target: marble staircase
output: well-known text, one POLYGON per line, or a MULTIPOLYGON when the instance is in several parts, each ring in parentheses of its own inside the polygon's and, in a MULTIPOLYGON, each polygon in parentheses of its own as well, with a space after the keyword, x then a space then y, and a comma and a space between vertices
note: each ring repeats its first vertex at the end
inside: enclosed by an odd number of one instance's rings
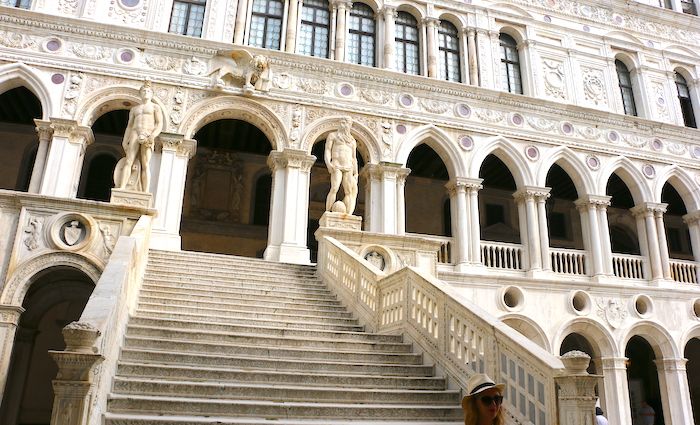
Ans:
POLYGON ((447 389, 446 383, 400 336, 367 333, 316 276, 315 267, 282 264, 253 259, 202 253, 151 251, 137 310, 128 325, 104 420, 105 425, 188 424, 276 424, 284 425, 391 424, 407 423, 454 425, 462 423, 459 392, 447 389))

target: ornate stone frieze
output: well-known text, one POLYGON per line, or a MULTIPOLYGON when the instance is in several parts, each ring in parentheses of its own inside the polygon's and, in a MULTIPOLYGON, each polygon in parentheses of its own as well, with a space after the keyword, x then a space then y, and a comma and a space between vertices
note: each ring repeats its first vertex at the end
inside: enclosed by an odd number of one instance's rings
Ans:
POLYGON ((89 44, 73 44, 71 47, 71 51, 77 56, 81 58, 95 60, 102 60, 109 57, 113 55, 114 49, 109 48, 101 46, 97 46, 89 44))
POLYGON ((314 121, 325 116, 329 116, 332 112, 327 109, 313 108, 307 108, 306 113, 306 118, 309 123, 314 121))
POLYGON ((362 89, 359 93, 361 98, 372 104, 377 104, 384 105, 390 102, 393 98, 392 94, 384 91, 372 89, 362 89))
POLYGON ((59 0, 58 5, 59 12, 69 15, 75 15, 79 6, 80 0, 59 0))
POLYGON ((285 73, 281 73, 273 77, 272 83, 274 87, 286 90, 290 88, 292 83, 292 78, 290 74, 285 73))
POLYGON ((186 60, 183 65, 182 69, 185 74, 198 76, 206 74, 207 68, 207 64, 203 61, 194 56, 193 56, 186 60))
POLYGON ((526 121, 533 129, 544 132, 549 132, 557 128, 557 122, 555 121, 540 117, 530 116, 526 118, 526 121))
POLYGON ((544 82, 545 92, 547 96, 556 99, 565 99, 565 78, 563 62, 550 59, 543 60, 544 82))
POLYGON ((0 44, 7 47, 14 48, 23 49, 36 46, 36 40, 32 37, 23 34, 7 31, 0 31, 0 44))
POLYGON ((632 134, 622 134, 622 140, 628 145, 637 148, 641 148, 646 146, 649 144, 650 140, 647 138, 632 134))
POLYGON ((447 102, 431 99, 424 99, 426 98, 420 100, 420 104, 425 111, 437 114, 441 114, 451 109, 451 104, 447 102))
POLYGON ((596 105, 607 105, 608 101, 605 86, 603 72, 603 70, 584 67, 582 67, 584 96, 587 101, 596 105))
POLYGON ((297 87, 303 91, 309 93, 314 94, 318 94, 322 95, 327 93, 329 88, 329 83, 325 80, 319 80, 307 78, 299 78, 297 81, 297 87))
POLYGON ((475 114, 481 121, 494 124, 502 122, 505 117, 504 113, 495 110, 483 108, 474 108, 475 114))
POLYGON ((110 0, 108 16, 118 18, 125 24, 143 23, 146 19, 148 8, 148 1, 140 1, 137 6, 130 8, 126 8, 119 0, 110 0))
POLYGON ((150 54, 144 54, 143 61, 151 68, 160 71, 172 71, 178 67, 179 60, 173 57, 169 56, 165 56, 150 54))

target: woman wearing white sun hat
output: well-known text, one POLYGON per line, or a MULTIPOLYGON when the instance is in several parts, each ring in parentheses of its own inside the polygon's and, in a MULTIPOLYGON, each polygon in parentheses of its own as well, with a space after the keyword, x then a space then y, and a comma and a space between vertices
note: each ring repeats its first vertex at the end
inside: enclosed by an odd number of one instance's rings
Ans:
POLYGON ((503 401, 503 394, 506 384, 497 384, 485 374, 475 374, 468 379, 466 388, 467 393, 463 398, 461 403, 465 416, 465 425, 505 425, 505 417, 501 406, 503 401))

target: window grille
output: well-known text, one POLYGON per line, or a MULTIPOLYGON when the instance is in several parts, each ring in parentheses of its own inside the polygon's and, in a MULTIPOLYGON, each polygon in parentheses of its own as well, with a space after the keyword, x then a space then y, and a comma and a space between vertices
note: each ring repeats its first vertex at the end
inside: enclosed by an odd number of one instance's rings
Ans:
POLYGON ((297 48, 298 53, 311 56, 329 58, 329 44, 330 22, 329 4, 327 0, 304 0, 302 8, 300 33, 297 48))
POLYGON ((623 105, 625 115, 637 116, 637 113, 632 83, 630 72, 624 63, 620 60, 616 60, 615 63, 623 105))
POLYGON ((196 37, 201 37, 206 5, 206 0, 175 0, 173 5, 169 29, 169 32, 177 34, 186 35, 196 37))
POLYGON ((397 16, 395 28, 396 62, 396 66, 397 70, 410 74, 418 75, 420 71, 419 42, 419 33, 417 20, 410 14, 406 12, 399 12, 397 16))
POLYGON ((282 21, 284 10, 284 3, 279 0, 254 0, 252 9, 251 18, 250 31, 248 43, 251 46, 279 50, 281 46, 282 21))
POLYGON ((503 33, 499 35, 501 51, 501 67, 502 89, 511 93, 523 94, 520 63, 519 58, 519 54, 516 41, 509 35, 503 33))
POLYGON ((439 44, 439 75, 441 79, 450 81, 461 82, 461 72, 459 35, 456 27, 451 23, 447 21, 441 21, 438 32, 439 44))
POLYGON ((368 5, 361 3, 354 3, 350 12, 349 27, 349 35, 348 62, 370 66, 375 66, 375 52, 376 28, 373 11, 368 5))

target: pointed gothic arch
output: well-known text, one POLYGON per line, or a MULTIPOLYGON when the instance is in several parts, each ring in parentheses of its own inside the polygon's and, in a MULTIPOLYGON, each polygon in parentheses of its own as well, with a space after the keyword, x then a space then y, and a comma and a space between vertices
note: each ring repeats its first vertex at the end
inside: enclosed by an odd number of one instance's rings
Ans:
POLYGON ((577 155, 568 147, 560 146, 547 153, 547 157, 540 162, 537 172, 536 185, 544 188, 546 180, 548 174, 554 164, 559 165, 569 176, 573 182, 579 195, 589 194, 594 193, 595 185, 590 173, 577 155))
POLYGON ((493 154, 506 165, 514 179, 517 187, 519 188, 526 185, 535 185, 530 166, 526 161, 522 153, 517 149, 512 141, 502 136, 498 136, 479 144, 479 147, 473 152, 469 167, 468 177, 477 178, 482 165, 488 155, 493 154))
POLYGON ((633 198, 635 206, 645 202, 649 202, 653 199, 648 181, 643 177, 641 172, 632 161, 625 157, 617 157, 603 166, 598 176, 599 179, 596 185, 596 194, 605 194, 607 185, 610 178, 613 173, 617 174, 627 187, 633 198))
POLYGON ((48 120, 50 116, 55 115, 54 107, 51 98, 50 92, 41 78, 34 69, 23 63, 15 63, 7 65, 0 66, 0 94, 19 86, 23 86, 30 90, 40 101, 42 109, 42 120, 48 120))
POLYGON ((450 178, 453 178, 466 175, 464 164, 462 160, 462 153, 457 150, 457 145, 445 131, 434 125, 430 124, 415 129, 405 136, 399 147, 395 161, 405 167, 408 161, 408 157, 418 144, 426 144, 437 153, 447 168, 450 178))

